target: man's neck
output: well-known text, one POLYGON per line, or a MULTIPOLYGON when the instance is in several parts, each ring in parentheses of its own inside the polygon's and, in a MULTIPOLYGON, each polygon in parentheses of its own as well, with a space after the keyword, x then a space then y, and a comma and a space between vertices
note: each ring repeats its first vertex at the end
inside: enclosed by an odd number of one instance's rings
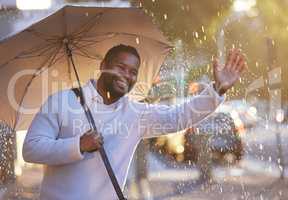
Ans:
POLYGON ((102 96, 104 104, 109 105, 115 102, 121 98, 118 97, 116 98, 112 96, 109 92, 105 87, 104 83, 103 78, 101 75, 100 77, 97 81, 95 85, 94 83, 93 85, 99 94, 102 96))

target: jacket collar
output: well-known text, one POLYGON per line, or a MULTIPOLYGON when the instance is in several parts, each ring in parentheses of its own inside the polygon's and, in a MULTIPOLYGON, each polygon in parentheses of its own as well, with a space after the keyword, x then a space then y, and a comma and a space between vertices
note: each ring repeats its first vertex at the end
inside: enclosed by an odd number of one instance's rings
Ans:
POLYGON ((115 108, 115 109, 124 102, 124 99, 126 98, 126 94, 124 97, 122 97, 117 101, 109 105, 104 104, 104 102, 103 97, 99 94, 97 90, 94 86, 95 85, 97 85, 97 80, 93 79, 90 79, 83 87, 83 92, 85 97, 86 103, 88 106, 89 107, 96 103, 99 104, 106 105, 104 106, 115 108))

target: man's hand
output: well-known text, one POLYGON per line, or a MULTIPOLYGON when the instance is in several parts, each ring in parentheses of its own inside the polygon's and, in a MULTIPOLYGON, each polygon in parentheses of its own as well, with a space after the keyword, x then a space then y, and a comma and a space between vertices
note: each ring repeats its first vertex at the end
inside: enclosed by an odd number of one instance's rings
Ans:
POLYGON ((80 149, 81 153, 86 152, 93 152, 99 150, 102 146, 104 142, 103 141, 103 137, 96 132, 91 130, 89 130, 81 136, 80 141, 80 149))
POLYGON ((214 87, 220 95, 224 94, 227 90, 231 88, 235 83, 239 79, 242 72, 247 66, 245 56, 242 54, 240 49, 231 49, 229 52, 226 63, 224 66, 220 66, 218 59, 214 59, 213 62, 213 72, 215 83, 214 87))

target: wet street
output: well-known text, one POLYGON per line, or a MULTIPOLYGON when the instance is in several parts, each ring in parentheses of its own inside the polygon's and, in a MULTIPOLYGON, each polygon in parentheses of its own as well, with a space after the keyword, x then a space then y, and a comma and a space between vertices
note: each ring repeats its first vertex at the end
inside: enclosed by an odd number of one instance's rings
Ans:
MULTIPOLYGON (((245 154, 243 158, 236 166, 226 167, 213 167, 212 179, 209 183, 198 180, 199 172, 195 167, 183 169, 167 167, 159 161, 155 162, 156 158, 150 157, 150 162, 152 162, 152 168, 150 164, 149 185, 145 190, 150 192, 145 199, 166 199, 181 200, 187 199, 208 200, 213 199, 236 200, 240 199, 255 200, 269 200, 288 199, 288 190, 287 171, 284 170, 284 179, 280 178, 281 173, 279 164, 280 160, 278 154, 278 146, 276 138, 276 133, 281 130, 282 149, 284 158, 283 161, 285 165, 288 159, 287 134, 287 129, 285 125, 278 129, 274 126, 257 128, 252 129, 243 136, 243 142, 245 154)), ((135 199, 140 198, 136 195, 135 199)))
MULTIPOLYGON (((273 200, 288 199, 288 188, 287 173, 285 173, 284 179, 280 179, 280 169, 278 163, 280 161, 278 157, 278 147, 276 143, 276 135, 277 129, 273 126, 268 129, 256 128, 246 133, 243 137, 243 142, 245 154, 242 160, 235 166, 228 167, 214 166, 212 173, 212 180, 204 182, 198 179, 200 173, 195 166, 188 167, 183 167, 167 165, 163 159, 159 159, 152 153, 148 153, 148 175, 147 180, 135 183, 133 176, 135 170, 132 164, 127 183, 126 189, 129 199, 140 199, 159 200, 163 199, 172 200, 182 200, 186 199, 205 200, 229 200, 239 200, 243 199, 250 200, 273 200), (141 196, 140 189, 145 194, 141 196)), ((28 168, 24 170, 22 176, 17 177, 17 187, 12 184, 1 190, 2 195, 2 199, 21 200, 27 200, 38 199, 39 193, 39 185, 42 178, 42 168, 28 168)), ((282 126, 281 131, 283 147, 284 163, 288 159, 286 126, 282 126)))

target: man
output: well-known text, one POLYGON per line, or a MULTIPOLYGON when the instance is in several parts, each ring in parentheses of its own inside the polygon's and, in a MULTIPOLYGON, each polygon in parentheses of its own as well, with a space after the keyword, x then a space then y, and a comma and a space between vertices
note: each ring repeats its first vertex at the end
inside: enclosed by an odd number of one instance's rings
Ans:
POLYGON ((215 110, 220 103, 224 101, 223 95, 239 78, 241 72, 245 67, 245 59, 238 49, 230 52, 226 65, 221 69, 216 59, 214 63, 214 75, 215 83, 205 86, 201 94, 182 104, 170 107, 162 105, 150 105, 129 100, 126 94, 131 90, 136 82, 141 60, 137 50, 131 46, 119 45, 110 49, 101 63, 101 74, 98 80, 91 80, 83 87, 83 91, 87 105, 91 110, 98 130, 103 135, 102 139, 95 133, 89 131, 90 127, 79 102, 71 90, 62 91, 50 96, 34 119, 28 131, 23 148, 23 157, 28 162, 45 164, 45 171, 40 196, 41 200, 115 200, 117 197, 98 151, 102 144, 106 151, 118 181, 123 189, 132 157, 138 143, 143 137, 153 137, 163 134, 172 133, 196 124, 215 110))

